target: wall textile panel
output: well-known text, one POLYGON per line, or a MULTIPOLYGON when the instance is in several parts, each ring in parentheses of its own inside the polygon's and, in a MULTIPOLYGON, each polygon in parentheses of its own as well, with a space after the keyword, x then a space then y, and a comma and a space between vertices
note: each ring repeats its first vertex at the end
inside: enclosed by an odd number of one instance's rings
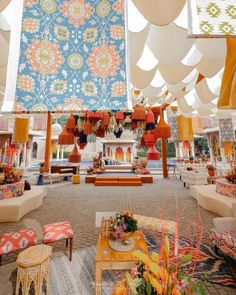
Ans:
POLYGON ((177 117, 169 117, 168 119, 168 123, 171 129, 171 140, 174 142, 178 142, 179 132, 178 130, 177 117))
POLYGON ((231 36, 236 35, 236 0, 188 0, 189 27, 189 36, 200 35, 201 37, 218 36, 231 36))
POLYGON ((64 111, 77 110, 83 106, 93 110, 104 107, 114 110, 127 107, 126 47, 125 40, 126 34, 124 0, 26 0, 24 4, 22 27, 21 45, 16 94, 15 110, 45 111, 60 110, 64 111))
POLYGON ((181 115, 177 117, 178 126, 179 134, 179 141, 190 141, 194 139, 192 124, 192 119, 190 118, 185 117, 181 115))
POLYGON ((235 139, 234 131, 233 127, 233 123, 232 118, 219 118, 219 127, 220 141, 223 142, 233 142, 235 139))

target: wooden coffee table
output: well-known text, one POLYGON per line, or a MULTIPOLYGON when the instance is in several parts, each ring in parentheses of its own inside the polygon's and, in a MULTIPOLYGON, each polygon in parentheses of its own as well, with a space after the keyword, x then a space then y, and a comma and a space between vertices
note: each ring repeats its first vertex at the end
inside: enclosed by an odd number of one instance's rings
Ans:
POLYGON ((135 241, 135 245, 132 250, 126 252, 122 252, 116 251, 110 248, 109 243, 108 245, 109 238, 105 236, 100 236, 98 240, 97 247, 96 259, 95 264, 95 295, 102 295, 102 271, 107 270, 124 270, 131 269, 135 264, 138 261, 132 257, 132 253, 136 250, 141 250, 143 253, 148 254, 148 250, 146 242, 143 233, 137 230, 133 236, 135 241))

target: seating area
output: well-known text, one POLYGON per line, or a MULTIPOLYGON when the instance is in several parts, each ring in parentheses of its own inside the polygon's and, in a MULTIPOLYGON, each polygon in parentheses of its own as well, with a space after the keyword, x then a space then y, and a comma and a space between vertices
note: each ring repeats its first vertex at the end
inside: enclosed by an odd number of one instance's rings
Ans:
POLYGON ((27 0, 0 0, 0 295, 236 295, 236 0, 27 0))

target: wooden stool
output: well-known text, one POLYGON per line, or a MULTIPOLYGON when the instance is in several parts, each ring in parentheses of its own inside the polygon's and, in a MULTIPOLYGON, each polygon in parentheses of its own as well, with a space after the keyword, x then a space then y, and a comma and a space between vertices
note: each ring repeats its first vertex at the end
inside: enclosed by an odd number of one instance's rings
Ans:
POLYGON ((48 294, 48 287, 50 258, 52 254, 52 247, 45 245, 36 245, 38 246, 33 246, 25 250, 19 254, 16 263, 18 268, 17 272, 16 295, 18 295, 21 287, 22 289, 22 294, 25 295, 29 294, 30 289, 32 282, 35 290, 35 295, 42 295, 42 288, 44 281, 46 286, 46 294, 48 294))
POLYGON ((80 175, 78 174, 76 174, 72 176, 72 183, 75 184, 79 184, 80 182, 80 175))

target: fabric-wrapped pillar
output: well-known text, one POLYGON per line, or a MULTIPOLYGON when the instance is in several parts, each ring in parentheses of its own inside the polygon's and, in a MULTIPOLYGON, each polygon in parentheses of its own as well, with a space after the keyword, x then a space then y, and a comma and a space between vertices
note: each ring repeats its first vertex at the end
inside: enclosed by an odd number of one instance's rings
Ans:
POLYGON ((51 145, 52 127, 52 114, 50 112, 48 113, 47 124, 46 142, 45 151, 44 166, 44 170, 45 172, 49 172, 50 166, 51 149, 51 145))

